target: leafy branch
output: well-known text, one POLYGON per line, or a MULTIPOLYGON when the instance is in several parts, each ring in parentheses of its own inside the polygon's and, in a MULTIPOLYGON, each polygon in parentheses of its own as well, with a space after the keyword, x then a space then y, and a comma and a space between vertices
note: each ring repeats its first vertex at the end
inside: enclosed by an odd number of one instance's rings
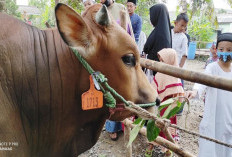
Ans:
MULTIPOLYGON (((183 110, 185 103, 186 105, 186 100, 181 103, 178 99, 181 97, 177 97, 175 98, 171 98, 161 103, 161 104, 158 109, 159 113, 158 112, 157 117, 168 119, 169 119, 176 115, 179 111, 183 110), (165 108, 167 108, 164 113, 163 116, 160 116, 160 112, 165 108), (176 103, 176 106, 174 107, 173 108, 172 104, 176 103)), ((147 125, 147 138, 150 142, 155 140, 158 136, 161 130, 158 126, 157 127, 154 120, 148 120, 147 125)), ((130 146, 132 143, 136 138, 140 130, 145 124, 146 120, 144 120, 141 118, 137 118, 134 122, 133 124, 137 125, 131 130, 129 141, 127 146, 130 146)), ((189 103, 188 104, 189 106, 189 103)))

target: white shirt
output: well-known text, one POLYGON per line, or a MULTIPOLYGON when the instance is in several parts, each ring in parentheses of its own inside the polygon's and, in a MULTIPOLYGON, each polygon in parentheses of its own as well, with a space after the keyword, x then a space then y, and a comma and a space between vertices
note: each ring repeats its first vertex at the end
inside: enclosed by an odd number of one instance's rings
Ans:
POLYGON ((171 30, 172 34, 172 47, 177 53, 178 61, 179 65, 182 57, 183 56, 187 56, 188 47, 187 42, 188 44, 188 40, 186 36, 183 32, 179 33, 174 33, 173 29, 171 30))
POLYGON ((138 48, 141 56, 145 43, 146 43, 146 35, 142 30, 139 37, 138 46, 138 48))
MULTIPOLYGON (((193 88, 197 90, 200 97, 206 90, 204 113, 203 118, 200 124, 199 130, 200 134, 213 138, 214 138, 229 144, 232 144, 232 102, 231 100, 232 96, 232 92, 227 91, 211 87, 206 86, 201 84, 195 84, 193 88)), ((198 157, 232 157, 232 149, 215 143, 201 138, 199 140, 199 152, 198 157)), ((232 79, 232 72, 224 72, 219 65, 217 61, 209 64, 206 68, 205 73, 210 75, 223 77, 225 78, 232 79)))

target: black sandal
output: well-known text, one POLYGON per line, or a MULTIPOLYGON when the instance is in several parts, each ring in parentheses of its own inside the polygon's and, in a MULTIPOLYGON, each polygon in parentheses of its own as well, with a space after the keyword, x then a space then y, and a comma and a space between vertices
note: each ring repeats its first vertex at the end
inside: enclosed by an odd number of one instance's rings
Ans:
POLYGON ((111 140, 116 141, 118 138, 118 133, 116 132, 112 133, 109 133, 109 135, 111 139, 111 140), (112 137, 113 134, 117 135, 115 136, 117 137, 112 137))

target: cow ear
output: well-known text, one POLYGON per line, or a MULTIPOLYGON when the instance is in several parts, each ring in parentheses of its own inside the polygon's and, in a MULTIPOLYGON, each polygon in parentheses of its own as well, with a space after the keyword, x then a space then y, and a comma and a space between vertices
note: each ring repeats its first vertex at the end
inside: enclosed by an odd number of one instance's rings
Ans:
POLYGON ((60 3, 58 3, 55 9, 55 13, 57 25, 59 31, 61 36, 66 43, 70 46, 75 47, 85 47, 89 45, 90 40, 90 36, 87 25, 80 15, 77 13, 71 8, 64 4, 60 3))

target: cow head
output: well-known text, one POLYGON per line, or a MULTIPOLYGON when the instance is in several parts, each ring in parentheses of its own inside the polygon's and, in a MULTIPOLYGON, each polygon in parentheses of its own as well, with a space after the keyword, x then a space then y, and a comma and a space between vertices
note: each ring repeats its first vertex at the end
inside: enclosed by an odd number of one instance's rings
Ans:
MULTIPOLYGON (((156 101, 157 93, 151 86, 141 68, 139 61, 140 58, 138 49, 134 40, 124 29, 113 20, 106 7, 100 4, 96 4, 87 9, 81 16, 69 7, 63 4, 58 4, 56 8, 56 16, 58 29, 64 41, 70 46, 76 48, 92 67, 95 71, 99 71, 105 75, 108 79, 108 83, 120 94, 127 100, 137 103, 148 103, 156 101)), ((121 120, 131 115, 131 113, 126 111, 121 112, 117 112, 112 116, 112 120, 121 120)), ((121 103, 118 99, 116 103, 121 103)))

